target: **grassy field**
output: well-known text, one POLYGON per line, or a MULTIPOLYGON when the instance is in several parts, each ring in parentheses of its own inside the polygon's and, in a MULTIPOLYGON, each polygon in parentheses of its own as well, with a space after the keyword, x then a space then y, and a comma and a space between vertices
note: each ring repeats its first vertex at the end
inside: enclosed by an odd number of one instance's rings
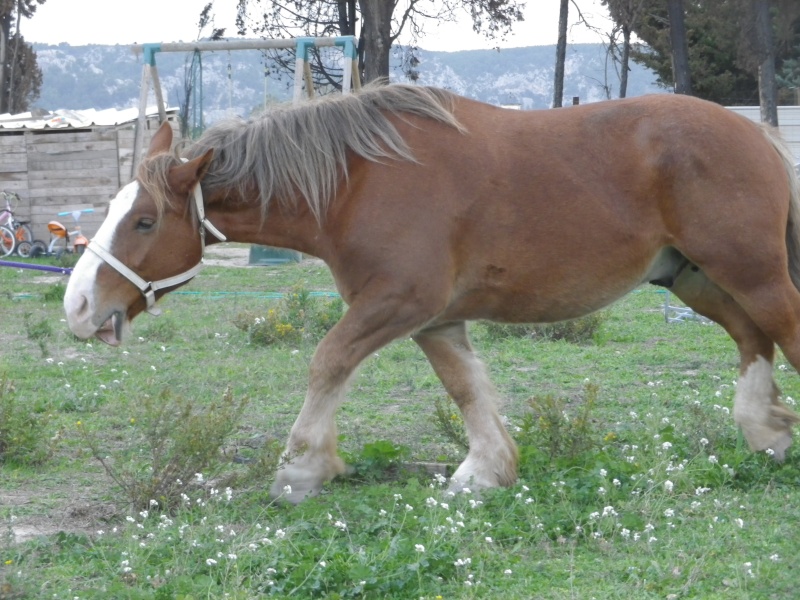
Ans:
MULTIPOLYGON (((420 463, 455 465, 464 457, 457 414, 420 350, 409 340, 398 340, 364 362, 338 418, 341 452, 354 468, 353 475, 330 483, 320 497, 294 507, 267 498, 277 448, 287 435, 304 397, 306 372, 317 332, 290 322, 278 293, 333 292, 331 276, 320 262, 245 268, 240 257, 209 266, 187 288, 164 299, 162 317, 140 316, 126 345, 117 349, 77 339, 66 330, 60 299, 66 279, 59 275, 0 267, 0 598, 227 598, 288 597, 433 599, 466 598, 796 598, 800 507, 800 462, 793 451, 782 465, 748 451, 730 415, 737 368, 735 347, 719 327, 698 322, 665 324, 660 290, 643 286, 606 311, 590 340, 580 343, 508 335, 480 323, 472 324, 472 338, 505 401, 502 410, 521 453, 520 481, 513 488, 451 497, 440 477, 421 471, 420 463), (278 340, 264 345, 249 322, 273 323, 278 340)), ((789 405, 800 395, 800 380, 779 354, 776 375, 789 405)), ((291 309, 324 322, 331 300, 313 295, 291 309)))

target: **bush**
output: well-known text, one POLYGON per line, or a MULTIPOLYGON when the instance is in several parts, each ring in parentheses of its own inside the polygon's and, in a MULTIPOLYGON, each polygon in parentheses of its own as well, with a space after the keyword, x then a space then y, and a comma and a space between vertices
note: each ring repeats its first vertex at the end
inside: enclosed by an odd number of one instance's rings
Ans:
POLYGON ((312 296, 308 290, 297 286, 282 299, 276 308, 269 309, 265 315, 250 311, 239 313, 234 319, 234 325, 247 333, 250 344, 267 345, 282 343, 295 343, 305 340, 317 342, 336 324, 343 314, 343 301, 339 298, 331 299, 312 296))
POLYGON ((554 323, 536 324, 510 324, 490 322, 484 322, 486 330, 490 338, 499 339, 514 337, 530 337, 534 339, 538 339, 555 341, 562 340, 575 344, 588 343, 593 341, 599 329, 607 317, 606 313, 601 311, 576 319, 554 323))
POLYGON ((48 420, 45 416, 33 414, 28 408, 17 401, 13 384, 3 377, 0 381, 0 463, 14 463, 28 465, 40 464, 50 457, 52 441, 46 430, 48 420))
POLYGON ((177 505, 183 493, 199 482, 197 476, 213 477, 221 470, 223 461, 222 448, 228 438, 237 428, 246 404, 246 399, 236 401, 228 389, 220 400, 200 409, 190 400, 172 395, 168 389, 155 398, 146 396, 136 403, 137 411, 130 417, 129 444, 110 454, 100 448, 95 436, 79 420, 78 425, 80 433, 90 448, 93 456, 97 459, 126 496, 128 501, 136 508, 148 508, 154 500, 163 508, 177 505))

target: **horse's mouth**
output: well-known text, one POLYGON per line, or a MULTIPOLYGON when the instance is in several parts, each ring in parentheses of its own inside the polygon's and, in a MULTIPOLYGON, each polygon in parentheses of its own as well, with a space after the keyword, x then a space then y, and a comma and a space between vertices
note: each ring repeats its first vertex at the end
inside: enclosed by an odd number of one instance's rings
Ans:
POLYGON ((114 312, 96 332, 95 336, 102 341, 112 346, 119 346, 121 342, 124 318, 120 312, 114 312))

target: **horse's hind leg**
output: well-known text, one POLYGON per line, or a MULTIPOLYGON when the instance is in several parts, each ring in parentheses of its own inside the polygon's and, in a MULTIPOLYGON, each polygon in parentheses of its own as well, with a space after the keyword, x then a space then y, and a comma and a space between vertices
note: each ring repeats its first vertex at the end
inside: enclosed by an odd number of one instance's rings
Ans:
POLYGON ((752 450, 772 449, 776 459, 782 460, 786 450, 791 443, 791 426, 800 420, 796 414, 778 399, 779 392, 772 376, 774 352, 774 343, 756 324, 739 304, 726 292, 707 278, 703 271, 687 268, 677 277, 671 290, 689 306, 699 313, 721 324, 737 344, 740 355, 740 373, 734 400, 734 419, 741 428, 752 450))
POLYGON ((462 413, 469 442, 469 453, 452 477, 452 489, 480 488, 512 485, 517 479, 517 453, 516 447, 502 424, 496 408, 496 392, 488 377, 485 367, 475 354, 469 341, 464 322, 456 322, 424 330, 415 335, 414 339, 423 350, 438 376, 462 413))

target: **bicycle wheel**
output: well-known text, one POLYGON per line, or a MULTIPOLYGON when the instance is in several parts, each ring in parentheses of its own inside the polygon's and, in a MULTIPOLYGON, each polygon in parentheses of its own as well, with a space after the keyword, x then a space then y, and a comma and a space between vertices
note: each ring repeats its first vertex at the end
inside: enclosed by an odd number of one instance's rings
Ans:
POLYGON ((0 225, 0 256, 6 257, 13 252, 16 244, 13 232, 6 227, 0 225))
POLYGON ((23 258, 29 258, 31 255, 33 244, 29 241, 24 240, 17 243, 16 250, 17 255, 23 258))
POLYGON ((30 256, 31 258, 35 258, 46 255, 48 250, 46 243, 41 240, 33 240, 32 244, 30 256))
POLYGON ((33 242, 33 235, 31 227, 28 224, 24 223, 17 226, 15 233, 15 237, 18 243, 24 241, 33 242))

